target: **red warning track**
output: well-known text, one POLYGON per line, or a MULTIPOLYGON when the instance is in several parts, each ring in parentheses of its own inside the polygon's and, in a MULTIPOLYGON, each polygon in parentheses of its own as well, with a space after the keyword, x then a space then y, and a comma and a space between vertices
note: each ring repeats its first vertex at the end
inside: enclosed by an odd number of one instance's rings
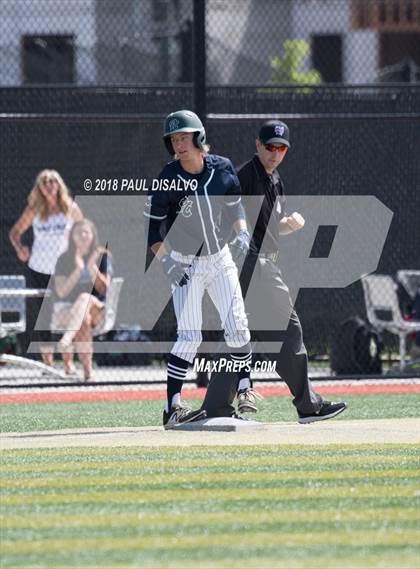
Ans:
MULTIPOLYGON (((0 394, 0 404, 64 403, 93 402, 144 400, 164 400, 166 396, 166 390, 161 389, 157 390, 101 390, 89 391, 85 390, 75 391, 63 391, 31 392, 4 394, 0 394)), ((316 386, 316 391, 323 395, 363 395, 386 394, 420 394, 420 385, 412 383, 398 384, 393 383, 363 384, 338 384, 316 386)), ((288 388, 284 385, 274 386, 258 387, 257 391, 265 397, 282 396, 290 395, 288 388)), ((182 391, 185 399, 203 398, 206 392, 205 388, 186 389, 182 391)))

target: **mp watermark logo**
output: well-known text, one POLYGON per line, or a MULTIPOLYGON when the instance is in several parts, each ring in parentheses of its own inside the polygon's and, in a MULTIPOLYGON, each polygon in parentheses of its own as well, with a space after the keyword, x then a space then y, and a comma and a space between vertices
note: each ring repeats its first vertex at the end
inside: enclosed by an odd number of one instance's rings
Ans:
POLYGON ((241 371, 245 371, 249 373, 253 372, 276 373, 276 361, 262 360, 256 360, 253 364, 235 361, 225 357, 221 357, 217 360, 208 360, 205 358, 197 358, 194 360, 193 367, 194 372, 199 373, 201 372, 208 373, 232 372, 237 373, 241 371))
MULTIPOLYGON (((299 211, 306 220, 305 227, 291 236, 280 238, 280 268, 285 274, 293 305, 301 288, 345 288, 377 268, 392 219, 393 213, 374 196, 289 196, 288 211, 299 211), (311 253, 319 227, 336 225, 335 235, 328 257, 312 258, 311 253)), ((89 194, 77 197, 77 201, 86 217, 92 219, 97 226, 101 244, 107 244, 117 271, 114 276, 123 278, 124 282, 119 301, 117 321, 140 326, 145 332, 152 331, 159 319, 170 318, 164 310, 171 299, 171 288, 163 275, 161 263, 151 255, 147 245, 148 217, 150 198, 143 194, 118 196, 89 194)), ((284 307, 273 308, 261 290, 260 276, 254 271, 244 298, 250 332, 254 330, 277 331, 286 330, 290 318, 291 306, 286 294, 284 307)), ((94 342, 95 352, 140 353, 167 353, 173 347, 175 319, 166 326, 172 333, 170 337, 150 343, 134 342, 94 342)), ((182 215, 178 215, 164 238, 164 242, 170 251, 171 238, 184 233, 184 240, 191 239, 190 249, 197 251, 204 245, 199 239, 186 233, 183 224, 189 224, 195 212, 187 200, 181 206, 182 215)), ((241 196, 248 215, 248 229, 252 235, 262 204, 262 196, 241 196)), ((229 352, 224 341, 203 341, 199 349, 200 354, 220 354, 229 352)), ((208 309, 203 303, 203 330, 215 330, 214 306, 208 309)), ((215 201, 224 197, 196 196, 198 210, 207 211, 209 202, 217 209, 215 201)), ((282 342, 268 342, 258 346, 254 353, 278 353, 282 342)), ((35 329, 41 329, 39 322, 47 322, 48 308, 44 301, 35 329)), ((38 352, 39 344, 31 343, 28 352, 38 352)), ((272 216, 278 215, 274 206, 272 216)), ((215 326, 220 327, 220 319, 215 326)))

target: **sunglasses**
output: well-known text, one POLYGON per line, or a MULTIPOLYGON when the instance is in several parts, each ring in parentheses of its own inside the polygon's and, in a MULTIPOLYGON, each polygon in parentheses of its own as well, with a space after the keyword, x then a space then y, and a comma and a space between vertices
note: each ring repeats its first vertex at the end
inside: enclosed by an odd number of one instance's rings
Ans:
POLYGON ((279 145, 268 144, 264 144, 265 149, 269 151, 270 152, 283 152, 286 148, 287 150, 287 145, 283 144, 279 145))
POLYGON ((55 178, 44 178, 43 180, 42 178, 42 183, 45 184, 49 183, 50 182, 57 182, 57 179, 55 178))

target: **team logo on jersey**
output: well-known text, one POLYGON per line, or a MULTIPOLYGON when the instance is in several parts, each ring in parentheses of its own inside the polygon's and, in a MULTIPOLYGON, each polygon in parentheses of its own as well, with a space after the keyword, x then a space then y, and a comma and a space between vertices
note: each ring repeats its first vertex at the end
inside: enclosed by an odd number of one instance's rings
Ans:
POLYGON ((169 130, 172 131, 176 130, 178 128, 179 124, 179 120, 175 118, 172 118, 169 122, 169 130))
POLYGON ((176 213, 180 214, 186 218, 190 217, 192 214, 192 207, 193 203, 191 199, 189 197, 185 196, 180 200, 179 204, 179 208, 176 213))
POLYGON ((275 128, 275 134, 279 136, 282 136, 284 133, 284 126, 276 125, 275 128))

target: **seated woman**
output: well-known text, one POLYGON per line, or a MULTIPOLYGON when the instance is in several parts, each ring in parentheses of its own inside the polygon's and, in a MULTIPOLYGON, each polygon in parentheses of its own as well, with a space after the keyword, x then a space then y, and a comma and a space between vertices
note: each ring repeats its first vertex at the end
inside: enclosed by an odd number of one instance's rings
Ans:
POLYGON ((73 225, 70 235, 68 250, 58 259, 55 271, 55 287, 56 301, 54 305, 53 328, 65 331, 58 345, 59 350, 63 352, 71 352, 73 341, 82 364, 85 380, 90 379, 92 371, 93 330, 100 322, 104 315, 104 305, 106 293, 111 279, 111 266, 109 252, 98 245, 97 231, 93 222, 87 219, 83 219, 73 225))

